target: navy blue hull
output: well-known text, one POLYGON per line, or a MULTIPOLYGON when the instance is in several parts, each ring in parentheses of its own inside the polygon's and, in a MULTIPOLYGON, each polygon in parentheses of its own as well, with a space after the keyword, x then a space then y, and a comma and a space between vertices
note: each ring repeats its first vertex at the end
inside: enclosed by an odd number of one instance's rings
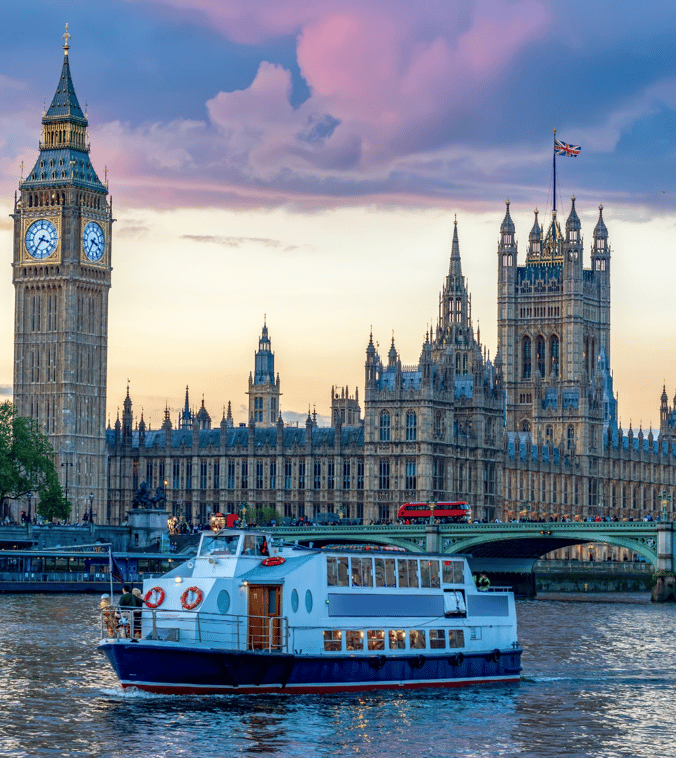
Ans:
POLYGON ((243 693, 272 692, 289 693, 432 687, 457 687, 483 682, 502 682, 519 681, 521 649, 464 655, 448 651, 443 655, 303 656, 279 653, 228 651, 163 643, 152 643, 121 640, 105 643, 101 645, 123 686, 159 693, 212 693, 235 692, 243 693))

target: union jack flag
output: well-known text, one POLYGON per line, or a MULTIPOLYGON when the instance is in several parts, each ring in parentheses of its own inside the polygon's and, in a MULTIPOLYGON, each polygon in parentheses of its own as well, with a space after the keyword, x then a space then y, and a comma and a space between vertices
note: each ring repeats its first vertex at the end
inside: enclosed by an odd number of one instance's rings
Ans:
POLYGON ((572 145, 561 141, 555 138, 554 142, 554 146, 555 154, 559 156, 567 156, 574 157, 580 154, 581 146, 577 145, 572 145))

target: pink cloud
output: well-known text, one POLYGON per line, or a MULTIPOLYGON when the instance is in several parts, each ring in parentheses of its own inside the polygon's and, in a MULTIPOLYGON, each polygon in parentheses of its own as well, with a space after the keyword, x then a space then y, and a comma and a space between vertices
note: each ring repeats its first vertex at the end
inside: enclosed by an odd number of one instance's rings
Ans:
POLYGON ((382 182, 393 172, 415 164, 438 165, 442 174, 453 137, 447 126, 475 109, 479 93, 495 85, 505 76, 511 60, 542 32, 550 20, 546 10, 534 0, 513 3, 501 0, 462 5, 432 0, 428 5, 414 6, 402 0, 375 0, 368 4, 355 0, 303 0, 247 0, 154 0, 177 10, 199 12, 208 24, 235 41, 258 41, 277 34, 297 34, 297 61, 311 96, 297 108, 290 105, 291 73, 280 66, 263 61, 249 87, 232 92, 220 91, 207 101, 208 122, 184 121, 145 125, 132 129, 116 121, 103 127, 93 145, 102 137, 104 161, 121 176, 163 176, 182 181, 215 182, 226 188, 253 185, 302 193, 308 182, 331 193, 340 182, 382 182))

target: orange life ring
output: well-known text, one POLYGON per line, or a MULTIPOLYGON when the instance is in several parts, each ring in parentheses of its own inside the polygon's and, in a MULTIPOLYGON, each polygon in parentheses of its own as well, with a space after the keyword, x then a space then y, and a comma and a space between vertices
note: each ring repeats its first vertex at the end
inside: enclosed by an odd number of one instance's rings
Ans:
POLYGON ((272 556, 264 559, 262 562, 262 566, 277 566, 283 564, 286 559, 281 556, 272 556))
POLYGON ((160 587, 153 587, 146 593, 143 599, 147 607, 153 609, 159 607, 164 601, 166 596, 164 590, 160 587), (154 593, 157 593, 157 600, 151 602, 151 599, 154 595, 154 593))
POLYGON ((203 599, 203 593, 201 589, 195 586, 193 586, 186 589, 182 594, 180 599, 182 607, 187 610, 191 610, 195 608, 200 605, 203 599), (187 600, 188 596, 192 591, 196 596, 194 602, 188 603, 187 600))

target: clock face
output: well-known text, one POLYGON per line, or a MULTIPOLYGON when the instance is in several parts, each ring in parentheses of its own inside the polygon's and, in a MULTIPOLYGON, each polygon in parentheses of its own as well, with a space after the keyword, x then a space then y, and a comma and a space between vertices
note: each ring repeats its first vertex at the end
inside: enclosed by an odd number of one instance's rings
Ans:
POLYGON ((46 219, 41 219, 31 224, 26 231, 25 240, 26 249, 29 255, 36 259, 45 259, 51 256, 57 247, 58 239, 58 233, 54 224, 50 221, 46 219))
POLYGON ((84 252, 88 259, 93 262, 98 262, 103 256, 105 248, 105 241, 102 229, 97 222, 89 222, 85 227, 83 234, 83 246, 84 252))

